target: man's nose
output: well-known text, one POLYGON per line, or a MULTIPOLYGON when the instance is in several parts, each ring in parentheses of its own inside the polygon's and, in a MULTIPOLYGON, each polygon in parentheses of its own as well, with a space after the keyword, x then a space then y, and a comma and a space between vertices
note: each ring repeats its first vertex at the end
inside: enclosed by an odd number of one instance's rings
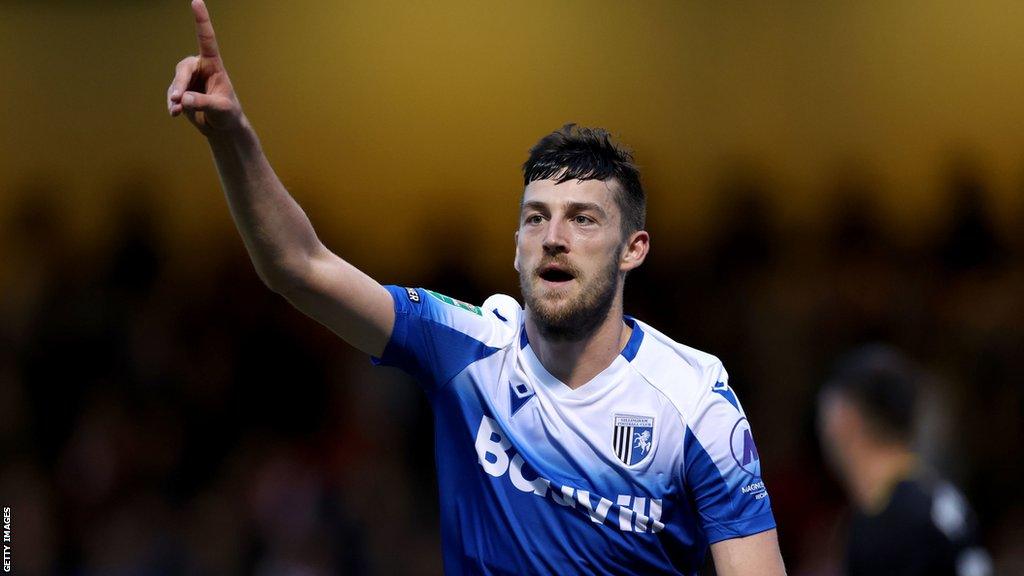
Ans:
POLYGON ((565 253, 569 251, 568 225, 559 219, 552 218, 549 223, 544 237, 543 246, 546 253, 551 254, 565 253))

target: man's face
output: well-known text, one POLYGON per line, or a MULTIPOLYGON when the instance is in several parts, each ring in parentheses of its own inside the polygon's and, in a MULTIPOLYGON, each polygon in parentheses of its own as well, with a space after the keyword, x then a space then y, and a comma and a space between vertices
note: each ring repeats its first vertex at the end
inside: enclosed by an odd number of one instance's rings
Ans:
POLYGON ((622 234, 620 210, 615 200, 615 192, 604 182, 597 180, 571 180, 558 184, 553 180, 539 180, 530 183, 525 189, 517 239, 515 266, 520 275, 520 283, 526 305, 538 327, 547 337, 562 340, 578 340, 593 330, 604 320, 621 290, 621 272, 640 264, 623 258, 627 244, 622 234))
POLYGON ((834 392, 825 392, 819 400, 818 409, 818 428, 821 445, 827 462, 841 477, 845 477, 849 467, 847 453, 851 443, 855 441, 855 435, 858 428, 859 420, 856 410, 851 402, 838 393, 834 392))

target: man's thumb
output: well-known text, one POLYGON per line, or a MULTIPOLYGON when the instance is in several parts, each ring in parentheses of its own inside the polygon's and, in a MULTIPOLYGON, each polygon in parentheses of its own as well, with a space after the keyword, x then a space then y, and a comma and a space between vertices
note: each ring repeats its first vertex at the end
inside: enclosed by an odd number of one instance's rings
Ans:
POLYGON ((228 111, 230 107, 230 103, 226 98, 213 96, 192 91, 188 91, 183 94, 181 102, 184 109, 190 111, 217 112, 224 112, 228 111))

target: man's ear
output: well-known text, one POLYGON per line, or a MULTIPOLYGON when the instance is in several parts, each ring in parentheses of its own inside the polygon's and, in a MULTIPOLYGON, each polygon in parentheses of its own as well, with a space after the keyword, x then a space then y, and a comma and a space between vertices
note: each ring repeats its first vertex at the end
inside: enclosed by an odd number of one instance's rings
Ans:
POLYGON ((518 234, 517 230, 514 235, 515 243, 514 268, 518 273, 520 269, 519 260, 519 253, 518 234))
POLYGON ((620 261, 620 269, 624 271, 629 271, 635 269, 643 263, 648 253, 650 245, 650 238, 648 232, 641 230, 631 234, 624 246, 620 261))

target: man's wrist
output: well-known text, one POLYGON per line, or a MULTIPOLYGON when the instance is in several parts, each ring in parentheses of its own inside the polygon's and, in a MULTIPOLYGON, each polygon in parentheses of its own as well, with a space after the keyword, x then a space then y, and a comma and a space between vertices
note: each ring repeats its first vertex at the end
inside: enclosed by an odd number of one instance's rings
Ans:
POLYGON ((214 153, 225 152, 244 152, 259 148, 259 141, 254 129, 246 116, 242 114, 236 127, 231 129, 214 131, 206 135, 207 140, 214 153))

